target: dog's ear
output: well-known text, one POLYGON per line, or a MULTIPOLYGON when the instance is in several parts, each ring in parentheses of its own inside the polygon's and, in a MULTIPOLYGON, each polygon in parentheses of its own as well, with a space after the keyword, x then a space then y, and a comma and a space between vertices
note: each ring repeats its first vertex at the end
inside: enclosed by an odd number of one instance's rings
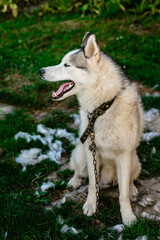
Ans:
POLYGON ((81 47, 84 49, 87 43, 88 39, 91 35, 91 33, 90 32, 86 32, 86 34, 84 36, 81 47))
POLYGON ((98 44, 97 44, 95 35, 93 33, 92 35, 88 32, 87 32, 84 37, 83 42, 84 43, 83 47, 85 55, 85 56, 89 58, 93 56, 95 57, 96 61, 99 61, 100 57, 100 49, 98 44))

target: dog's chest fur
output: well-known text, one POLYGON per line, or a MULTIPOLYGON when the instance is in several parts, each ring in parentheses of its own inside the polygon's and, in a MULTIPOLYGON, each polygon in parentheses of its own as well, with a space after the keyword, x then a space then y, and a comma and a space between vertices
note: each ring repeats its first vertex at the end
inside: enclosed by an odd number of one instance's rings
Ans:
MULTIPOLYGON (((131 94, 131 89, 127 89, 126 92, 116 98, 115 102, 113 104, 103 115, 98 117, 96 121, 94 126, 95 134, 95 142, 100 155, 104 156, 111 155, 116 155, 117 153, 132 149, 136 142, 138 137, 140 137, 141 133, 138 133, 138 121, 139 123, 137 108, 138 110, 138 105, 137 96, 136 92, 132 100, 128 102, 127 97, 128 94, 131 94)), ((87 112, 83 110, 83 106, 81 113, 81 118, 80 135, 84 131, 88 123, 87 112)), ((132 97, 134 92, 132 88, 132 97)), ((88 143, 91 141, 88 139, 88 143)))

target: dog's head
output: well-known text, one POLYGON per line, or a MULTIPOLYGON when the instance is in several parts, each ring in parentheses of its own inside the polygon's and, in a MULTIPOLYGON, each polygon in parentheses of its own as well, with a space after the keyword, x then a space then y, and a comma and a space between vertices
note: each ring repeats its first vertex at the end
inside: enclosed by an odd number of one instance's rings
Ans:
POLYGON ((81 48, 70 52, 64 56, 60 64, 59 65, 43 68, 39 70, 40 76, 45 80, 53 82, 60 81, 65 81, 59 88, 57 92, 53 92, 52 96, 53 100, 61 100, 66 98, 72 95, 77 94, 85 88, 87 87, 89 88, 97 79, 97 69, 101 54, 100 49, 96 41, 96 36, 87 32, 83 39, 81 48))

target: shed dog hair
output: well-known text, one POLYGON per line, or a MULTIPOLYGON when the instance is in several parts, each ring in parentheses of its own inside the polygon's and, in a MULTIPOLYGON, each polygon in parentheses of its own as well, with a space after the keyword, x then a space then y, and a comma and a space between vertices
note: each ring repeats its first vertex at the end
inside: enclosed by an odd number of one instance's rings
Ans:
MULTIPOLYGON (((103 115, 98 117, 94 126, 95 132, 96 156, 98 176, 101 188, 113 184, 118 183, 119 189, 119 195, 120 209, 123 222, 127 226, 137 219, 132 210, 130 202, 130 197, 137 194, 137 190, 134 184, 134 180, 140 175, 141 167, 136 151, 139 144, 143 129, 143 110, 137 92, 135 84, 129 80, 116 63, 108 56, 101 51, 94 34, 86 33, 83 39, 82 45, 79 49, 72 51, 65 55, 59 65, 44 68, 40 69, 40 74, 43 79, 51 82, 66 80, 59 88, 57 92, 53 92, 52 96, 55 101, 62 100, 72 95, 76 94, 80 105, 80 118, 81 120, 79 132, 80 137, 88 125, 88 114, 105 102, 112 100, 116 96, 115 100, 112 105, 103 115)), ((96 212, 96 194, 94 170, 92 154, 88 149, 91 142, 89 136, 83 145, 81 141, 73 151, 70 160, 70 168, 74 171, 74 175, 71 179, 68 184, 74 188, 78 188, 81 184, 81 178, 89 176, 88 197, 83 207, 83 211, 88 217, 96 212)))

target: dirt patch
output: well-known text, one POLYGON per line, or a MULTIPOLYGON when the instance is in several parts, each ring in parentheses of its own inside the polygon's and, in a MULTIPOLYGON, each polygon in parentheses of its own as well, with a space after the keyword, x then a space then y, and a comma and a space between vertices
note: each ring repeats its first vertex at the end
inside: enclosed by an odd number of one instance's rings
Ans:
POLYGON ((15 107, 10 105, 0 104, 0 119, 4 119, 6 115, 12 113, 15 109, 15 107))
POLYGON ((59 25, 64 27, 65 24, 66 26, 66 27, 73 30, 78 29, 80 24, 81 24, 82 21, 80 22, 76 20, 68 20, 60 22, 59 21, 59 25))
MULTIPOLYGON (((159 222, 160 222, 160 177, 156 177, 156 178, 143 179, 137 180, 137 187, 139 194, 131 200, 131 204, 133 209, 133 212, 139 217, 147 217, 153 219, 154 219, 159 222)), ((79 188, 75 190, 68 190, 64 191, 61 198, 56 201, 51 203, 52 208, 54 206, 60 207, 68 200, 73 200, 78 203, 84 204, 86 200, 88 191, 88 185, 84 185, 79 188)), ((111 187, 100 191, 100 195, 103 193, 106 197, 110 197, 116 199, 118 202, 119 194, 118 188, 117 186, 115 187, 111 187)))
POLYGON ((155 177, 157 178, 151 178, 143 180, 139 180, 137 181, 141 184, 140 185, 138 188, 139 194, 137 198, 133 202, 133 208, 135 213, 139 216, 145 217, 147 214, 155 216, 156 220, 160 221, 160 177, 155 177))
POLYGON ((8 89, 14 90, 16 91, 20 89, 23 85, 27 85, 28 86, 33 84, 31 82, 27 80, 26 76, 22 75, 23 74, 8 72, 10 73, 7 73, 5 77, 3 79, 3 84, 6 86, 8 86, 8 89))
POLYGON ((158 23, 152 25, 152 27, 146 28, 145 28, 139 23, 141 22, 137 20, 137 21, 132 22, 129 26, 129 32, 134 33, 138 35, 154 34, 157 33, 157 32, 160 28, 160 24, 158 23))
POLYGON ((158 90, 154 90, 154 89, 150 87, 146 87, 142 85, 143 84, 137 81, 136 82, 138 90, 138 94, 139 92, 140 96, 144 97, 142 96, 160 96, 160 91, 158 90))
MULTIPOLYGON (((138 195, 131 200, 134 213, 139 217, 148 217, 155 218, 155 220, 160 221, 160 177, 156 177, 154 178, 144 179, 140 179, 136 181, 136 186, 138 190, 138 195)), ((118 199, 119 195, 118 187, 110 188, 104 191, 103 189, 103 191, 107 197, 111 197, 117 199, 118 199)))

